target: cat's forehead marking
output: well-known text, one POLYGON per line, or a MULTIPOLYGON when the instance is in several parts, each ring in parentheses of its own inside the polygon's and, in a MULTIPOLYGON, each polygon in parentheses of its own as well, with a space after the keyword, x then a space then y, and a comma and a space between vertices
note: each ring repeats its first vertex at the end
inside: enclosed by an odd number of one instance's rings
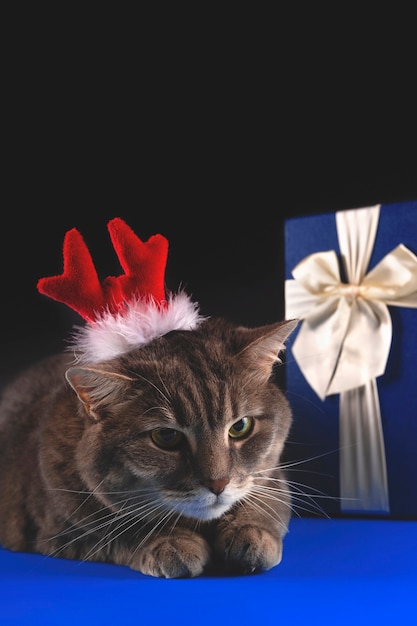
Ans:
POLYGON ((192 452, 197 457, 211 449, 212 454, 210 455, 214 456, 214 453, 219 454, 221 450, 224 450, 229 447, 228 429, 226 427, 218 429, 209 428, 206 423, 202 428, 198 429, 194 427, 185 427, 181 429, 185 436, 186 436, 192 452))

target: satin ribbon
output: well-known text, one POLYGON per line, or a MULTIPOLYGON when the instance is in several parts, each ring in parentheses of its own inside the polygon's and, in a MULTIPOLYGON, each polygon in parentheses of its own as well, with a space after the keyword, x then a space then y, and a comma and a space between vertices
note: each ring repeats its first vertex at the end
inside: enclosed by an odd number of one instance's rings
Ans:
POLYGON ((384 374, 391 346, 392 326, 388 305, 417 308, 417 257, 407 248, 401 244, 384 257, 372 270, 366 273, 374 246, 379 221, 380 205, 342 211, 335 213, 338 240, 347 283, 341 281, 338 258, 334 250, 311 254, 302 260, 292 271, 293 279, 285 282, 286 319, 298 318, 303 320, 292 348, 293 355, 304 376, 321 400, 332 394, 340 394, 340 490, 342 511, 389 512, 389 505, 385 451, 376 378, 384 374))

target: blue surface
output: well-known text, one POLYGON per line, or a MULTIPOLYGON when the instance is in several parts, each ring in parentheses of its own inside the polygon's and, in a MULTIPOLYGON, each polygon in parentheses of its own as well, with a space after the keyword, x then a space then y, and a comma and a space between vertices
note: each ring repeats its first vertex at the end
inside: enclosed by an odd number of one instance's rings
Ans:
POLYGON ((417 624, 417 521, 293 518, 284 545, 284 556, 281 564, 267 573, 246 577, 207 577, 185 580, 169 580, 146 577, 127 568, 113 565, 76 562, 0 550, 0 625, 57 626, 90 624, 103 626, 120 624, 124 626, 146 624, 171 626, 235 624, 287 625, 394 624, 405 626, 417 624))

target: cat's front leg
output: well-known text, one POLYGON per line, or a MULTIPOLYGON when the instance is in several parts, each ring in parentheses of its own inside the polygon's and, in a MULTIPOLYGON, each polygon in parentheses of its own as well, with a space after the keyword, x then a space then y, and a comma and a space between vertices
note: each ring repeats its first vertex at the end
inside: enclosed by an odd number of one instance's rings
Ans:
POLYGON ((180 578, 195 577, 201 574, 208 563, 211 555, 209 546, 204 538, 191 530, 178 528, 166 535, 158 535, 148 541, 129 561, 129 566, 140 571, 144 574, 156 577, 173 578, 180 578))
POLYGON ((280 563, 282 556, 282 537, 284 533, 277 530, 276 524, 269 524, 263 519, 258 519, 256 515, 251 519, 245 514, 239 516, 239 508, 235 515, 228 515, 219 522, 214 546, 217 557, 222 561, 227 570, 245 574, 249 574, 268 570, 280 563))

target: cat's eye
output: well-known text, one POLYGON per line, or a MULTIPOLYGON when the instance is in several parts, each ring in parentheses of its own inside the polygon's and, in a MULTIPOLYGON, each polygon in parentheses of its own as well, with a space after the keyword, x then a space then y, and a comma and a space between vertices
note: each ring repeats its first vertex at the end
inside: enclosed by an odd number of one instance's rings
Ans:
POLYGON ((252 417, 245 417, 235 422, 229 430, 229 436, 234 439, 243 438, 249 435, 252 430, 254 421, 252 417))
POLYGON ((151 431, 150 435, 152 440, 158 447, 169 450, 177 448, 181 444, 183 440, 183 435, 181 432, 174 429, 166 428, 159 428, 151 431))

